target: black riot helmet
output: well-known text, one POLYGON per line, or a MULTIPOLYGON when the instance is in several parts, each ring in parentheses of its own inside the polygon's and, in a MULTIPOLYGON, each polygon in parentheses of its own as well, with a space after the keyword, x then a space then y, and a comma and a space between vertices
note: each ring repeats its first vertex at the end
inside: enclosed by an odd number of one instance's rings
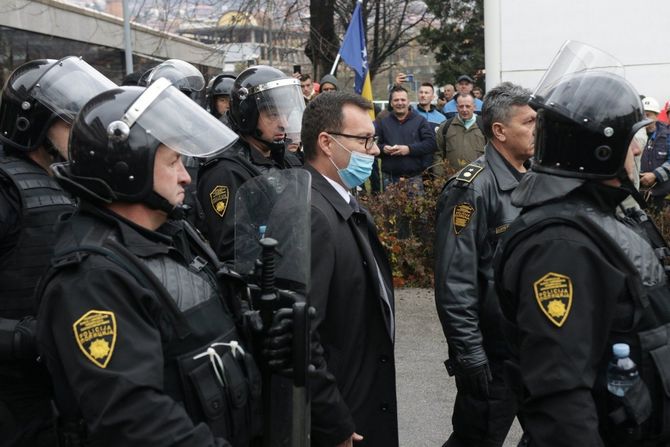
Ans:
MULTIPOLYGON (((233 86, 229 115, 231 127, 241 135, 249 135, 260 139, 260 132, 257 127, 260 112, 265 112, 282 117, 286 134, 300 134, 302 115, 305 106, 298 80, 287 75, 275 68, 261 65, 247 68, 237 77, 233 86)), ((283 141, 269 141, 261 140, 270 147, 277 144, 284 145, 283 141)))
POLYGON ((70 56, 57 61, 48 59, 35 60, 19 66, 9 77, 2 92, 0 100, 0 139, 5 146, 23 152, 33 151, 43 144, 48 130, 54 119, 59 118, 70 124, 82 106, 95 95, 116 86, 114 83, 78 57, 70 56))
POLYGON ((158 79, 163 78, 167 79, 179 90, 192 99, 197 101, 199 92, 204 88, 205 84, 204 78, 202 74, 196 67, 189 63, 178 59, 169 59, 154 67, 148 70, 143 74, 138 83, 141 86, 149 86, 158 79))
POLYGON ((226 96, 230 97, 236 76, 224 73, 218 75, 211 79, 207 86, 206 97, 206 104, 211 114, 217 118, 221 117, 216 108, 215 102, 217 97, 222 96, 226 96))
POLYGON ((167 79, 158 79, 147 88, 129 86, 112 89, 95 97, 84 106, 74 122, 69 143, 69 162, 51 166, 64 188, 89 201, 107 203, 116 202, 140 202, 172 214, 177 208, 153 191, 153 165, 157 149, 162 144, 185 156, 205 157, 215 153, 233 143, 237 137, 233 132, 176 89, 167 79))
POLYGON ((559 52, 531 98, 530 105, 537 111, 534 170, 562 176, 589 179, 605 179, 617 177, 625 178, 624 164, 631 140, 638 130, 649 123, 645 118, 640 98, 634 87, 622 77, 623 69, 620 63, 606 53, 578 42, 568 41, 559 52))

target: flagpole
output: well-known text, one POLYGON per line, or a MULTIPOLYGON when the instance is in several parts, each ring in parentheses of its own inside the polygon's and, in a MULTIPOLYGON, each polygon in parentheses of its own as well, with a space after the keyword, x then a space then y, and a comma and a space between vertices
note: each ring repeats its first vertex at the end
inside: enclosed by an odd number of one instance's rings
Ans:
MULTIPOLYGON (((335 71, 340 60, 341 56, 340 54, 341 50, 339 51, 337 55, 333 65, 330 72, 331 75, 334 75, 335 71)), ((363 1, 364 0, 357 0, 357 6, 360 5, 362 5, 363 1)))
POLYGON ((330 73, 330 75, 334 75, 335 71, 340 60, 340 54, 338 51, 338 53, 335 60, 331 70, 330 73))

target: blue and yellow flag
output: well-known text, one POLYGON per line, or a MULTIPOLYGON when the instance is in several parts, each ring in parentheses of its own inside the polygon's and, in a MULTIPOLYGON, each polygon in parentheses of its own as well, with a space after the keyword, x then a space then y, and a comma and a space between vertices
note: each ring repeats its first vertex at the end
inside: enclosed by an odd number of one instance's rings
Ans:
MULTIPOLYGON (((372 102, 373 98, 367 56, 365 27, 363 26, 362 7, 362 2, 358 1, 354 11, 351 21, 347 30, 339 53, 342 60, 355 71, 354 91, 372 102)), ((371 115, 374 120, 374 111, 372 111, 371 115)))

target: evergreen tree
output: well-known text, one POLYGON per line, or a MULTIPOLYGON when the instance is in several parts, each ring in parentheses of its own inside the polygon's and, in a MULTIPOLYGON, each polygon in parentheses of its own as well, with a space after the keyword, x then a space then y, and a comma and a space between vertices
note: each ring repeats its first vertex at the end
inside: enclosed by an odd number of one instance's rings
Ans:
POLYGON ((484 87, 484 33, 483 0, 425 0, 429 10, 437 17, 441 18, 441 27, 428 27, 421 30, 419 40, 429 50, 434 52, 436 60, 439 64, 436 71, 436 81, 441 85, 447 83, 454 83, 459 75, 466 74, 472 76, 480 87, 484 87))

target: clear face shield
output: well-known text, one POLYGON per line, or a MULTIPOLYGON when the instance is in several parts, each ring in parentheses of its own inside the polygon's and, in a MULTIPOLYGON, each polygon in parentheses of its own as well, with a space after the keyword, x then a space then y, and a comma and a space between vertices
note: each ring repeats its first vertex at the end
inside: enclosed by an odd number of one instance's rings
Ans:
POLYGON ((266 83, 255 88, 250 94, 256 102, 257 107, 259 114, 259 122, 266 122, 272 125, 276 128, 283 128, 283 133, 294 137, 300 135, 302 119, 302 116, 305 106, 304 100, 301 92, 299 80, 290 78, 292 79, 282 79, 266 83))
POLYGON ((160 78, 166 78, 176 87, 181 90, 185 90, 193 92, 201 91, 205 85, 204 77, 200 71, 190 63, 177 59, 170 59, 158 65, 152 70, 147 79, 147 85, 150 85, 160 78))
POLYGON ((59 61, 41 77, 33 90, 33 97, 42 104, 47 107, 65 121, 69 123, 73 122, 76 115, 86 102, 100 93, 118 87, 114 83, 78 57, 70 56, 59 61))
POLYGON ((613 56, 601 50, 577 41, 566 41, 563 45, 545 73, 531 97, 531 104, 535 106, 547 106, 562 113, 563 115, 587 126, 589 122, 600 123, 613 113, 605 107, 597 109, 592 108, 594 95, 605 97, 613 94, 607 83, 603 83, 594 91, 593 83, 589 82, 588 74, 611 75, 612 85, 619 78, 625 78, 625 71, 623 65, 613 56))
POLYGON ((169 80, 163 78, 157 80, 147 88, 129 108, 119 122, 112 123, 118 129, 107 129, 110 134, 114 133, 118 135, 129 134, 130 128, 137 123, 148 133, 165 145, 183 155, 197 157, 206 157, 214 154, 226 148, 237 140, 236 134, 173 86, 169 80))

